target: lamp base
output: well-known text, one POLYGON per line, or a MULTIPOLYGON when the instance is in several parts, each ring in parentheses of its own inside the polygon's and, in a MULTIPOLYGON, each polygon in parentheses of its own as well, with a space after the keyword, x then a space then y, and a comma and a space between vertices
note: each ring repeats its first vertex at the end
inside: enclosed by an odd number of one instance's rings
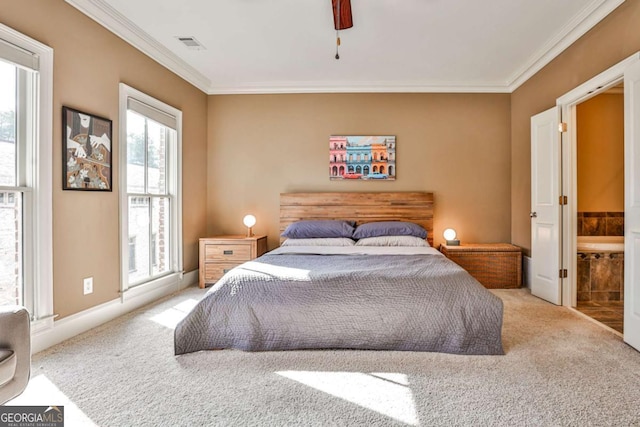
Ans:
POLYGON ((459 246, 460 244, 460 240, 456 239, 454 240, 446 240, 446 245, 449 246, 459 246))

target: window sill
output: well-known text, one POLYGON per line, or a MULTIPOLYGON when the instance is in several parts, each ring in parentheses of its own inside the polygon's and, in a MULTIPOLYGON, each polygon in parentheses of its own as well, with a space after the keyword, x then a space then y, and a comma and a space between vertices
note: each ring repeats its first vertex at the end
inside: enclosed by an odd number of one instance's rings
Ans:
POLYGON ((163 291, 170 287, 175 287, 175 291, 180 290, 183 282, 183 273, 171 273, 171 274, 155 279, 145 283, 134 286, 126 290, 121 293, 121 299, 123 302, 150 292, 156 292, 163 291))

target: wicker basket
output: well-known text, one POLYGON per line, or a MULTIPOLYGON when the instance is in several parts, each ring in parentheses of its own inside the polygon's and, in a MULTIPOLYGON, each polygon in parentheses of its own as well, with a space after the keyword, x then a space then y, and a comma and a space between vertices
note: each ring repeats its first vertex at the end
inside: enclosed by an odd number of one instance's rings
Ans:
POLYGON ((487 288, 493 289, 498 288, 520 288, 522 281, 522 256, 520 248, 511 244, 498 243, 494 244, 465 244, 458 246, 441 245, 441 252, 466 270, 487 288))

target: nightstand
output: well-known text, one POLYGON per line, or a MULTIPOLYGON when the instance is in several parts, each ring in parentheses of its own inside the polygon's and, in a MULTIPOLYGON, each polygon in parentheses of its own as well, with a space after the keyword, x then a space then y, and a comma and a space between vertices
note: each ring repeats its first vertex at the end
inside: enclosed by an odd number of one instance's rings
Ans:
POLYGON ((458 246, 441 245, 440 250, 443 254, 466 270, 488 289, 505 288, 520 288, 522 281, 522 256, 521 249, 517 246, 505 243, 493 243, 489 244, 462 244, 458 246))
POLYGON ((210 284, 214 283, 218 280, 226 273, 233 268, 245 262, 256 258, 264 254, 267 250, 267 237, 263 235, 248 237, 237 235, 229 235, 227 236, 217 236, 199 239, 199 287, 204 288, 206 284, 210 284))

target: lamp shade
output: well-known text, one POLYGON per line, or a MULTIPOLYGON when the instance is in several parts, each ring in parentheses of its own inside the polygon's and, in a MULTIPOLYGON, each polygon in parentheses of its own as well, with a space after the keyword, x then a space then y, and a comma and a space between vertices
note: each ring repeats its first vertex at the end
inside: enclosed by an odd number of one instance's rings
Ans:
POLYGON ((443 236, 446 240, 451 241, 456 239, 456 232, 454 229, 450 228, 444 230, 443 236))
POLYGON ((248 214, 250 215, 246 215, 243 219, 243 222, 246 227, 253 227, 256 223, 256 218, 254 215, 248 214))

